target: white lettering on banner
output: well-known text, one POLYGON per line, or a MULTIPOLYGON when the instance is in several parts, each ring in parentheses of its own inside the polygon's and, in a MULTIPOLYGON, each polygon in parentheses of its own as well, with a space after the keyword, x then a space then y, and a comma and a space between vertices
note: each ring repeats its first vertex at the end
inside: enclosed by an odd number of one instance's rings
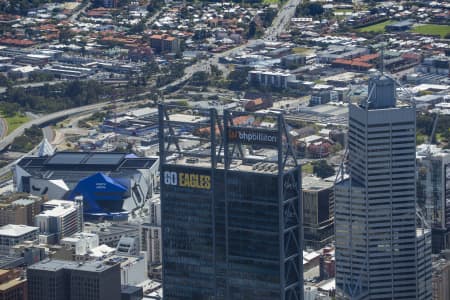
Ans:
POLYGON ((244 140, 250 142, 254 141, 261 142, 269 142, 276 143, 276 136, 264 134, 265 133, 253 133, 239 132, 239 139, 244 140))
POLYGON ((277 142, 277 133, 272 131, 272 132, 269 131, 255 130, 243 128, 230 128, 228 136, 231 142, 239 141, 244 143, 253 144, 264 144, 276 146, 277 142))
POLYGON ((177 173, 175 172, 171 172, 168 171, 164 172, 164 183, 167 185, 177 185, 177 173))
POLYGON ((106 189, 106 184, 104 183, 96 183, 96 189, 106 189))

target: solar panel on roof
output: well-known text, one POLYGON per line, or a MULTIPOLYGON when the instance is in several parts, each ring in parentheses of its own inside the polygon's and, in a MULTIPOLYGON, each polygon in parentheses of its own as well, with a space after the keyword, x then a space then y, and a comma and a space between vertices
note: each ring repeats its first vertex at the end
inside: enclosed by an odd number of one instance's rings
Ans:
POLYGON ((98 165, 115 165, 117 164, 124 158, 125 154, 119 153, 94 153, 83 163, 85 164, 89 164, 89 165, 93 164, 98 165))
POLYGON ((60 152, 58 153, 57 153, 47 161, 47 164, 61 164, 66 165, 79 164, 89 155, 86 153, 74 153, 64 152, 60 152))
POLYGON ((26 158, 22 158, 18 163, 19 165, 23 166, 28 164, 32 159, 33 158, 29 158, 25 157, 26 158))
POLYGON ((44 163, 45 161, 45 157, 44 159, 40 158, 42 159, 34 159, 30 160, 30 162, 28 164, 29 168, 30 167, 42 166, 44 163))
POLYGON ((126 159, 124 163, 121 166, 121 168, 141 168, 139 169, 147 168, 151 167, 154 162, 154 160, 150 159, 139 159, 133 158, 131 159, 126 159))

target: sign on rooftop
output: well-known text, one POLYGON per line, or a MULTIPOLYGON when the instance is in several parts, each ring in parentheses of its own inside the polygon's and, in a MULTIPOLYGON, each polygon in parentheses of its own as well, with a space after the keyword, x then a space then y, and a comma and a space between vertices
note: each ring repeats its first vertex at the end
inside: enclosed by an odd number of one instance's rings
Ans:
POLYGON ((255 145, 259 145, 272 146, 276 147, 278 144, 278 132, 274 130, 262 129, 253 128, 237 127, 233 126, 228 128, 228 142, 233 143, 237 143, 255 145))

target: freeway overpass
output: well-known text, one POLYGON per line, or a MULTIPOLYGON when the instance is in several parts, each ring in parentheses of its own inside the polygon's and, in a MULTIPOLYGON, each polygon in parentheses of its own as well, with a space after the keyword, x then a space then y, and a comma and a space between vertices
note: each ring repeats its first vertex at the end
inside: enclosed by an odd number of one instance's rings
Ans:
MULTIPOLYGON (((98 103, 60 111, 43 116, 29 121, 30 122, 25 123, 16 129, 7 136, 0 140, 0 152, 5 150, 13 141, 17 137, 23 134, 24 130, 29 128, 34 125, 41 126, 52 122, 56 120, 66 118, 75 115, 83 113, 92 113, 101 110, 109 105, 116 104, 129 100, 127 96, 123 98, 119 98, 114 101, 110 101, 98 103)), ((132 96, 133 97, 139 97, 146 96, 152 93, 154 89, 149 89, 151 90, 132 96)), ((140 101, 134 101, 133 104, 143 103, 140 101)))
POLYGON ((5 150, 13 141, 17 137, 23 134, 25 129, 27 129, 34 125, 40 126, 49 123, 53 121, 71 116, 76 114, 88 112, 93 112, 98 111, 102 109, 106 106, 113 103, 109 101, 70 109, 65 110, 46 115, 29 121, 30 122, 25 123, 16 129, 0 141, 0 151, 5 150))

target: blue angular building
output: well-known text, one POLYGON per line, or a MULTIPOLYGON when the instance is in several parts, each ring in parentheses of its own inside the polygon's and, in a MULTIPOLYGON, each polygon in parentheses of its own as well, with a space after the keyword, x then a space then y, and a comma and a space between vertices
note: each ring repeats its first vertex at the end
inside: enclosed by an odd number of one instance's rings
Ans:
POLYGON ((123 153, 83 152, 58 152, 50 156, 40 157, 25 157, 17 164, 14 170, 14 181, 17 191, 40 196, 46 195, 49 199, 57 199, 74 200, 76 196, 82 196, 85 218, 126 218, 129 212, 144 205, 154 192, 159 164, 158 158, 141 158, 123 153))
POLYGON ((119 212, 122 210, 123 200, 126 196, 128 189, 125 185, 122 185, 119 181, 108 176, 100 172, 80 180, 74 189, 73 189, 68 198, 71 200, 75 200, 75 196, 82 195, 84 200, 84 212, 88 214, 102 214, 106 211, 111 213, 114 212, 119 212))

